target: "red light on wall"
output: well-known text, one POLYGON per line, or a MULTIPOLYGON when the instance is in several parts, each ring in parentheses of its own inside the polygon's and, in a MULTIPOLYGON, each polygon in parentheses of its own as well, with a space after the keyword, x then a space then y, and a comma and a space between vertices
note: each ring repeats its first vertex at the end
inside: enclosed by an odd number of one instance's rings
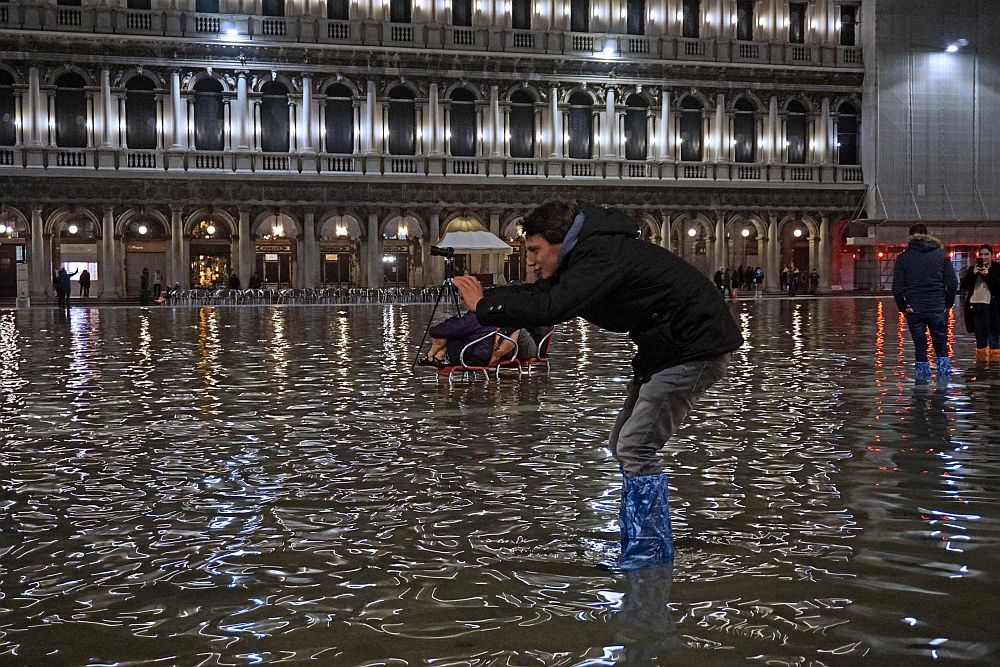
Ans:
POLYGON ((878 258, 880 258, 880 259, 884 257, 884 253, 883 252, 879 252, 878 254, 878 258))

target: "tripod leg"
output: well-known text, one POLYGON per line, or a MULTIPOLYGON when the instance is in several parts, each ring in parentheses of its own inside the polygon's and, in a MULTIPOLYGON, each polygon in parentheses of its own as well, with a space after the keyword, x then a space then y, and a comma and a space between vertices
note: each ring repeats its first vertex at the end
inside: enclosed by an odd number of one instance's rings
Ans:
MULTIPOLYGON (((435 300, 431 314, 419 345, 412 365, 411 370, 415 372, 420 355, 420 352, 428 337, 430 327, 434 321, 434 317, 441 301, 444 296, 446 289, 450 287, 450 284, 446 282, 440 286, 435 300)), ((452 291, 455 288, 451 287, 452 291)))

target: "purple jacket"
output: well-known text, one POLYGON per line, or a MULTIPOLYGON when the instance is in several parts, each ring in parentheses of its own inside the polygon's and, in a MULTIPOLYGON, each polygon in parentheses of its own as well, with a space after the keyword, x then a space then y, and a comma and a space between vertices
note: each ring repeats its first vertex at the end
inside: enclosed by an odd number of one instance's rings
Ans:
MULTIPOLYGON (((451 317, 430 328, 429 332, 432 337, 460 341, 465 344, 472 340, 485 336, 496 331, 496 327, 483 325, 479 323, 475 312, 467 312, 463 315, 451 317)), ((474 361, 485 363, 489 361, 493 350, 493 338, 487 338, 469 349, 465 354, 466 363, 472 363, 470 356, 475 358, 474 361)))

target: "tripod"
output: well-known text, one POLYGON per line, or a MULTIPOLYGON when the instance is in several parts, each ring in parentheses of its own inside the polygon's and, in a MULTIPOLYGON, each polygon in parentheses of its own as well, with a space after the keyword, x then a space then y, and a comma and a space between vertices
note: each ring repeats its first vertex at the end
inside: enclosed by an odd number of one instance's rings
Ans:
POLYGON ((455 274, 455 260, 453 254, 450 256, 445 255, 445 278, 439 287, 431 314, 429 318, 422 338, 417 350, 411 369, 415 371, 420 357, 420 353, 429 335, 429 330, 432 325, 438 308, 447 293, 447 301, 452 304, 456 316, 461 314, 459 303, 459 294, 452 281, 455 274))

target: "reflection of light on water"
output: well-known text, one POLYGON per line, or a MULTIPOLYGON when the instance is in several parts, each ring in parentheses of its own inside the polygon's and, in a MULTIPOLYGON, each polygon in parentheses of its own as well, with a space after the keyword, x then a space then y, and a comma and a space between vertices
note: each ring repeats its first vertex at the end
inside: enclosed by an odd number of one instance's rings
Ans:
POLYGON ((288 357, 289 345, 286 335, 286 313, 284 308, 274 308, 271 312, 272 335, 271 346, 271 356, 274 362, 274 370, 277 380, 284 390, 288 375, 288 357))
POLYGON ((792 318, 792 329, 791 334, 793 345, 793 354, 795 360, 801 360, 801 356, 804 350, 804 339, 802 333, 802 305, 797 303, 794 307, 792 318))
MULTIPOLYGON (((98 344, 100 319, 100 311, 96 309, 87 309, 78 314, 74 312, 70 324, 70 328, 72 335, 71 349, 72 355, 68 369, 70 376, 66 383, 68 388, 78 390, 86 390, 95 386, 100 374, 97 364, 93 358, 98 344)), ((80 403, 85 406, 90 405, 85 393, 77 391, 75 396, 74 403, 80 403)))
POLYGON ((591 350, 589 344, 589 338, 587 326, 584 320, 577 318, 577 325, 580 338, 579 348, 576 352, 577 370, 581 371, 587 368, 590 364, 590 360, 591 350))
POLYGON ((151 362, 151 351, 152 339, 150 331, 150 326, 149 315, 143 312, 140 317, 139 350, 144 362, 151 362))
MULTIPOLYGON (((218 385, 221 366, 218 359, 221 352, 219 317, 218 312, 212 308, 200 308, 198 315, 198 337, 200 358, 195 362, 195 370, 202 378, 202 385, 199 393, 207 394, 210 390, 218 385)), ((209 412, 210 406, 204 402, 201 406, 202 412, 209 412)))
POLYGON ((384 354, 387 365, 394 366, 398 359, 398 353, 399 347, 396 343, 399 339, 396 324, 397 315, 395 306, 388 306, 383 308, 382 314, 383 336, 383 341, 385 341, 384 354))
MULTIPOLYGON (((347 311, 341 310, 328 321, 329 331, 328 339, 332 341, 334 357, 340 361, 335 367, 336 373, 347 382, 353 377, 351 370, 353 361, 351 343, 351 320, 347 311)), ((351 384, 346 385, 349 389, 351 384)))
POLYGON ((2 397, 0 401, 0 406, 8 406, 16 401, 16 391, 28 382, 19 376, 19 365, 20 347, 14 312, 9 312, 0 317, 0 390, 2 397))

